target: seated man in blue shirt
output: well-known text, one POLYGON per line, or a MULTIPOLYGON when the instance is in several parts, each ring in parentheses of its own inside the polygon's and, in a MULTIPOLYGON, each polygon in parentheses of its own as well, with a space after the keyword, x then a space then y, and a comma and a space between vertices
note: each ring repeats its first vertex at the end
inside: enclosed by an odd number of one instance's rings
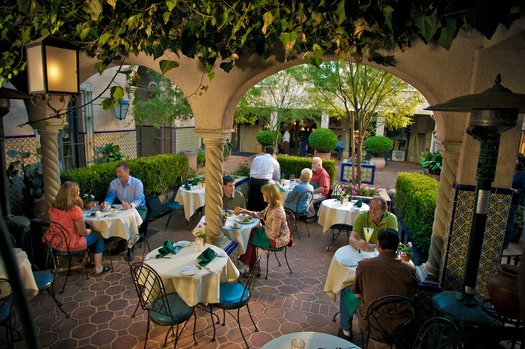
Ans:
MULTIPOLYGON (((123 210, 135 208, 141 216, 143 222, 140 228, 141 233, 147 234, 147 224, 148 218, 147 211, 145 204, 145 198, 143 184, 140 180, 134 177, 130 176, 130 172, 129 165, 125 162, 120 162, 116 167, 116 174, 117 178, 111 181, 106 197, 103 203, 101 203, 101 208, 104 208, 112 204, 116 198, 120 201, 123 210)), ((125 241, 121 241, 118 245, 117 249, 113 251, 113 254, 117 254, 125 250, 127 244, 125 241)), ((133 259, 132 251, 128 249, 128 258, 133 259)))
POLYGON ((300 183, 296 185, 286 198, 284 205, 284 207, 293 211, 293 212, 302 214, 306 212, 308 208, 306 200, 307 200, 307 196, 301 196, 306 192, 314 192, 314 187, 309 183, 313 174, 313 170, 306 168, 301 171, 300 179, 300 183), (298 202, 300 198, 302 202, 298 202))

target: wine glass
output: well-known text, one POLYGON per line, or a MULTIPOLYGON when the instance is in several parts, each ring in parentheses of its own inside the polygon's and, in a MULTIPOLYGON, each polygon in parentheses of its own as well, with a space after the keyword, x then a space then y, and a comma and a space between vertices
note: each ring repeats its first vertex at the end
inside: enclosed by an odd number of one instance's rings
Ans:
POLYGON ((365 237, 365 241, 366 240, 368 244, 370 239, 374 231, 374 229, 370 227, 365 227, 364 229, 363 227, 365 237))
POLYGON ((294 174, 290 174, 290 182, 294 182, 295 180, 295 175, 294 174))

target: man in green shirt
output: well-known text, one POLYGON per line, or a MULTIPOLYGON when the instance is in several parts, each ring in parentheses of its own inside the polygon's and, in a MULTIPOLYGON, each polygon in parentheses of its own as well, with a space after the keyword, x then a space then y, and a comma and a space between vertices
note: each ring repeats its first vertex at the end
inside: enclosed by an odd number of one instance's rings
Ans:
POLYGON ((387 211, 387 203, 382 197, 374 197, 369 204, 370 208, 368 212, 364 212, 359 214, 354 223, 352 232, 349 238, 349 244, 353 247, 362 251, 372 251, 376 248, 377 240, 377 235, 380 230, 384 228, 389 228, 398 231, 398 226, 397 219, 395 215, 387 211), (367 243, 365 236, 364 228, 373 228, 373 232, 367 243))
POLYGON ((233 211, 237 207, 246 208, 246 205, 244 195, 240 192, 235 190, 235 184, 233 178, 227 175, 223 177, 223 199, 222 197, 223 205, 223 209, 227 209, 233 211))

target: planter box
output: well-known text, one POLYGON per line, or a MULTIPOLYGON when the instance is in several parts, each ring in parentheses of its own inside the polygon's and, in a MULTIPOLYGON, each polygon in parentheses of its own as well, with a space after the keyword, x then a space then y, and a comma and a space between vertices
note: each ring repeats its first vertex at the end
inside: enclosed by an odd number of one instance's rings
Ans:
MULTIPOLYGON (((362 178, 361 182, 365 184, 374 184, 375 178, 375 164, 372 163, 368 164, 361 164, 362 172, 362 178)), ((353 164, 347 161, 341 162, 341 168, 340 181, 344 182, 348 182, 347 178, 352 178, 352 168, 353 164)))

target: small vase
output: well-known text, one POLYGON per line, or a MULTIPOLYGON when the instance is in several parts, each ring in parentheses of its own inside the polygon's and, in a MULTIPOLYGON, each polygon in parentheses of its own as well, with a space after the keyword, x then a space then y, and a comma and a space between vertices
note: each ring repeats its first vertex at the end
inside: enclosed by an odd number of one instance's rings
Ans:
POLYGON ((202 251, 205 243, 203 238, 195 238, 194 250, 197 251, 202 251))
POLYGON ((226 218, 222 220, 222 225, 225 226, 226 226, 227 220, 226 218))
POLYGON ((405 255, 400 255, 400 258, 405 262, 409 262, 411 258, 411 256, 404 254, 405 255))
POLYGON ((84 202, 84 208, 87 210, 93 209, 91 208, 96 205, 96 202, 86 202, 85 204, 84 202))
POLYGON ((345 198, 341 198, 340 201, 341 205, 347 205, 348 203, 348 197, 343 197, 345 198))
POLYGON ((514 265, 504 264, 497 265, 498 273, 491 275, 487 278, 487 288, 493 307, 498 314, 509 319, 515 319, 519 318, 519 307, 517 306, 518 298, 518 285, 519 267, 514 265))

